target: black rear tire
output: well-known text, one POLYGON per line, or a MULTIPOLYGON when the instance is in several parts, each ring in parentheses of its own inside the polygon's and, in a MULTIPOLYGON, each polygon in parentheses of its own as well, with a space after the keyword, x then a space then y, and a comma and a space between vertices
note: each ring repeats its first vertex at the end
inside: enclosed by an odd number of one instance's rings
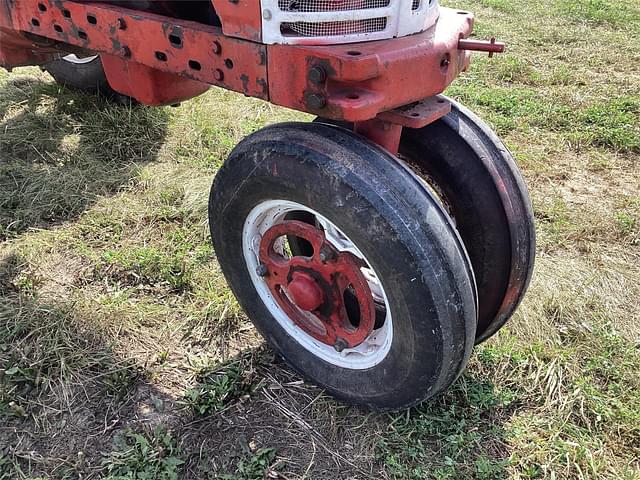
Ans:
POLYGON ((52 76, 58 84, 71 88, 92 93, 100 93, 106 95, 110 95, 114 93, 107 81, 99 55, 87 62, 80 63, 67 60, 63 55, 61 57, 43 65, 43 69, 52 75, 52 76))
POLYGON ((394 410, 411 406, 444 390, 456 379, 466 365, 474 343, 476 322, 476 300, 473 273, 462 243, 445 211, 418 178, 392 155, 342 129, 323 124, 283 124, 268 127, 244 139, 233 151, 215 178, 209 201, 209 220, 213 244, 222 270, 239 302, 267 341, 294 369, 341 400, 379 410, 394 410), (243 230, 255 207, 273 199, 307 206, 335 223, 363 253, 384 286, 393 320, 393 333, 388 353, 376 364, 363 369, 346 368, 316 356, 283 328, 258 292, 243 250, 243 230))

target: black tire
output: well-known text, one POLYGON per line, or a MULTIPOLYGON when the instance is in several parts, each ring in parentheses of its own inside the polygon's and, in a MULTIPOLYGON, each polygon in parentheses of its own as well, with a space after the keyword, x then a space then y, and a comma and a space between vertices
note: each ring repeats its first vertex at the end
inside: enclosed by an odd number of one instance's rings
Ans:
POLYGON ((233 151, 215 178, 209 201, 209 220, 213 244, 223 273, 241 305, 270 345, 298 372, 342 400, 380 410, 394 410, 411 406, 442 391, 452 383, 465 367, 474 343, 476 323, 476 301, 473 274, 464 247, 447 214, 420 180, 392 155, 346 131, 329 125, 289 123, 268 127, 246 138, 233 151), (279 325, 258 295, 243 255, 242 242, 243 225, 253 207, 273 198, 301 203, 332 219, 365 255, 384 285, 393 317, 393 338, 389 352, 378 364, 366 369, 355 370, 338 366, 319 358, 303 347, 279 325))
MULTIPOLYGON (((533 273, 535 258, 535 230, 532 206, 524 180, 511 154, 490 127, 469 110, 449 98, 452 103, 452 111, 441 119, 421 129, 404 128, 399 149, 399 157, 409 164, 416 173, 438 192, 448 211, 455 220, 457 229, 464 242, 473 267, 478 289, 478 317, 476 344, 483 342, 496 333, 510 318, 524 297, 533 273)), ((333 124, 351 130, 351 124, 318 118, 317 122, 333 124)))
POLYGON ((404 129, 400 147, 400 156, 441 193, 469 254, 477 282, 479 303, 476 344, 485 341, 499 330, 510 318, 520 303, 528 287, 533 272, 535 257, 535 227, 532 207, 528 192, 520 171, 511 154, 490 127, 470 111, 458 103, 452 102, 452 111, 440 120, 421 129, 404 129))
POLYGON ((95 56, 91 61, 84 63, 74 63, 61 57, 45 64, 41 67, 50 74, 58 84, 78 90, 90 93, 98 93, 106 97, 111 98, 126 97, 116 93, 115 91, 111 89, 107 81, 101 61, 99 56, 95 56))

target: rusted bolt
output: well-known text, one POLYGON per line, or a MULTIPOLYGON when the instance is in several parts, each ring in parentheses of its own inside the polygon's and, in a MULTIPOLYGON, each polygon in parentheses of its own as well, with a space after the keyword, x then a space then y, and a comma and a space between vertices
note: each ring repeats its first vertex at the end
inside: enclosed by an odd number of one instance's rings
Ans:
POLYGON ((316 66, 311 68, 308 74, 308 78, 312 83, 319 84, 323 83, 327 79, 326 71, 322 67, 316 66))
POLYGON ((117 22, 118 29, 122 30, 126 30, 127 26, 125 21, 123 18, 119 18, 118 17, 117 22))
POLYGON ((218 55, 220 54, 222 50, 221 45, 218 41, 214 41, 213 44, 213 48, 212 46, 213 53, 218 55))
POLYGON ((224 78, 224 73, 223 71, 219 69, 215 69, 214 72, 214 76, 215 80, 220 81, 222 81, 224 78))
POLYGON ((266 277, 264 276, 268 275, 268 269, 266 265, 262 264, 260 264, 256 269, 256 271, 257 275, 261 277, 266 277))
POLYGON ((343 339, 339 337, 338 337, 335 343, 334 344, 334 349, 339 353, 346 349, 348 347, 348 343, 343 339))
POLYGON ((260 87, 262 91, 262 92, 266 94, 268 90, 268 87, 267 82, 263 79, 259 79, 258 78, 257 83, 260 87))
POLYGON ((441 61, 440 65, 442 69, 447 70, 451 62, 450 61, 449 55, 447 54, 441 61))
POLYGON ((306 95, 306 101, 309 108, 315 109, 319 109, 323 108, 326 104, 326 98, 322 94, 316 93, 311 93, 306 95))
POLYGON ((330 249, 325 246, 326 247, 322 247, 319 256, 321 261, 325 263, 333 259, 334 257, 334 252, 330 249))

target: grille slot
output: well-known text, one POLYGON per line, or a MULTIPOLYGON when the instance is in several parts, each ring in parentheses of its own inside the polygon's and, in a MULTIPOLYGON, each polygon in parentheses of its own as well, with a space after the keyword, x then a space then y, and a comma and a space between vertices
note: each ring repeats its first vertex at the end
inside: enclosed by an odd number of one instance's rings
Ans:
POLYGON ((293 22, 281 24, 281 32, 283 36, 327 37, 371 33, 384 31, 387 23, 387 19, 383 17, 360 20, 355 20, 312 23, 314 22, 293 22))
POLYGON ((278 0, 278 6, 280 10, 287 12, 299 12, 306 13, 335 11, 343 11, 362 10, 376 8, 383 8, 389 6, 391 0, 278 0))

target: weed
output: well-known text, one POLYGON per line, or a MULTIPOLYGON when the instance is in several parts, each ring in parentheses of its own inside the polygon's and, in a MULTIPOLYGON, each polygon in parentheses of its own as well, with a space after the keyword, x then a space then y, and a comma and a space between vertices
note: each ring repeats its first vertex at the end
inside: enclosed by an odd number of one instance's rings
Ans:
POLYGON ((172 435, 159 426, 151 432, 139 433, 129 429, 114 437, 114 450, 106 455, 103 464, 106 471, 105 480, 122 480, 126 479, 135 480, 153 479, 164 480, 178 480, 179 466, 184 463, 176 446, 176 442, 172 435))
POLYGON ((260 383, 254 384, 255 371, 243 361, 239 361, 226 366, 222 369, 217 369, 213 371, 203 370, 197 377, 198 385, 185 393, 185 404, 195 413, 199 415, 209 415, 224 409, 234 403, 247 398, 261 387, 260 383))
POLYGON ((268 477, 279 478, 272 475, 278 466, 273 464, 276 458, 276 451, 272 448, 262 448, 251 454, 246 458, 241 459, 238 463, 236 468, 236 472, 232 474, 223 474, 220 480, 261 480, 268 477))

